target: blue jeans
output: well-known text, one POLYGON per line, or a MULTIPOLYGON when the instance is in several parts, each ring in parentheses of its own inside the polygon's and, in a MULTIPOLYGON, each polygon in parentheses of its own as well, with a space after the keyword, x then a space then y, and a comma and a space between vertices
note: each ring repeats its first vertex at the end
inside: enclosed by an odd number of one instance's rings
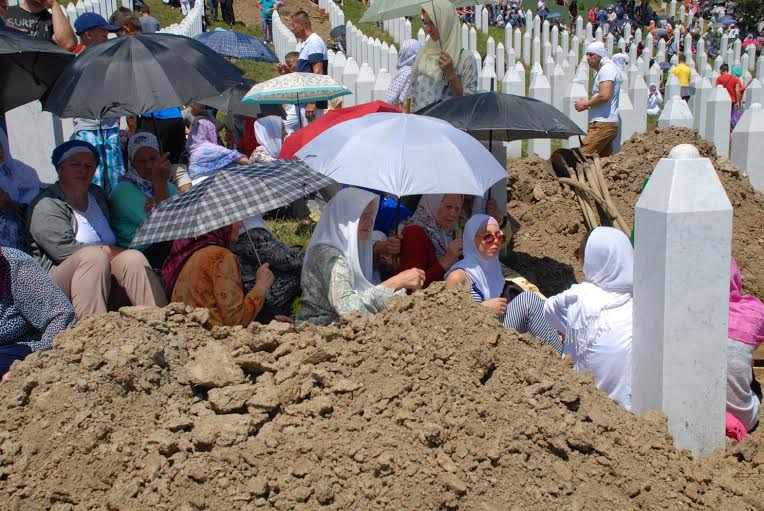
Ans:
POLYGON ((263 40, 269 42, 273 42, 272 25, 272 17, 268 17, 262 16, 262 22, 263 40))
POLYGON ((209 14, 210 18, 212 21, 216 21, 218 16, 218 10, 219 0, 209 0, 210 6, 209 14))

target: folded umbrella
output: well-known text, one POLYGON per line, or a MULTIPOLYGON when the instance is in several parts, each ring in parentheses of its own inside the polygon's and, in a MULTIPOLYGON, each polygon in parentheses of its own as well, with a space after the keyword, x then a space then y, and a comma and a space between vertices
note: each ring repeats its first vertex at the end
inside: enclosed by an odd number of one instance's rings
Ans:
POLYGON ((485 140, 502 140, 507 141, 546 138, 564 139, 573 136, 584 136, 584 132, 575 122, 551 105, 532 98, 494 92, 485 92, 476 94, 450 98, 444 101, 432 104, 417 112, 422 115, 442 119, 457 128, 468 132, 477 138, 485 140))
POLYGON ((256 118, 261 115, 275 115, 286 119, 286 113, 281 105, 261 105, 254 103, 246 103, 242 102, 244 95, 257 83, 253 80, 248 78, 243 78, 242 83, 237 84, 218 95, 197 100, 197 102, 222 111, 244 116, 256 118))
POLYGON ((353 93, 348 89, 341 85, 328 75, 321 75, 310 73, 288 73, 257 84, 245 95, 242 101, 263 104, 305 104, 320 101, 326 101, 353 93))
POLYGON ((217 95, 242 82, 243 72, 204 44, 184 36, 157 33, 111 39, 86 50, 67 66, 43 99, 43 109, 62 117, 81 117, 95 119, 128 115, 139 115, 188 104, 199 99, 217 95))
POLYGON ((402 112, 399 108, 381 101, 374 101, 350 107, 329 111, 305 127, 298 130, 286 138, 283 143, 279 158, 294 158, 297 151, 314 138, 334 125, 372 113, 385 112, 402 112))
POLYGON ((416 115, 393 113, 373 113, 365 116, 339 123, 316 137, 295 154, 311 168, 341 183, 383 191, 399 196, 435 193, 454 193, 482 196, 488 188, 507 175, 506 171, 482 144, 466 133, 439 119, 416 115))
POLYGON ((49 42, 32 37, 20 31, 5 27, 0 27, 0 112, 5 112, 40 98, 56 80, 62 71, 75 55, 49 42))
POLYGON ((157 205, 135 234, 131 246, 136 246, 197 236, 256 215, 260 215, 293 202, 334 182, 330 179, 313 171, 301 162, 293 160, 277 160, 269 163, 228 168, 217 173, 212 177, 193 187, 189 191, 166 200, 157 205))
POLYGON ((205 44, 219 54, 225 57, 275 63, 278 59, 271 49, 260 40, 255 37, 242 33, 234 31, 222 30, 214 30, 216 31, 204 32, 194 38, 205 44))

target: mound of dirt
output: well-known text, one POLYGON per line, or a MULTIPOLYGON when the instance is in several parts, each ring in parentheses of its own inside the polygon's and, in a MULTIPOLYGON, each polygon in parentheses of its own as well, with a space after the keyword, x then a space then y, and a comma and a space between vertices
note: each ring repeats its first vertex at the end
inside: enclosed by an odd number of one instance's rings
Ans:
POLYGON ((762 509, 764 459, 760 439, 752 438, 700 462, 673 448, 661 414, 638 417, 624 410, 595 389, 590 376, 573 372, 568 364, 532 337, 509 332, 464 293, 435 287, 392 302, 384 313, 328 327, 308 327, 297 332, 282 324, 244 328, 208 328, 206 311, 173 304, 164 309, 136 307, 84 320, 58 338, 55 350, 34 354, 14 366, 12 381, 3 384, 0 399, 0 508, 7 510, 74 509, 146 510, 313 509, 361 510, 514 509, 762 509))
MULTIPOLYGON (((324 41, 329 42, 331 28, 328 15, 319 8, 318 5, 310 0, 286 0, 284 6, 279 9, 279 14, 284 22, 289 26, 291 15, 301 10, 305 11, 311 19, 312 30, 317 33, 324 41)), ((260 5, 255 1, 247 1, 235 4, 235 11, 237 18, 249 26, 258 27, 262 25, 262 15, 260 5)))
MULTIPOLYGON (((713 145, 698 135, 696 131, 682 128, 659 128, 649 133, 636 135, 624 145, 619 153, 602 160, 611 195, 619 211, 629 225, 633 225, 634 209, 645 179, 652 173, 660 158, 667 156, 670 150, 678 144, 687 143, 695 145, 703 156, 711 159, 733 207, 733 253, 742 270, 746 290, 764 298, 764 195, 754 190, 743 171, 726 159, 717 157, 713 145)), ((509 263, 517 270, 525 274, 548 294, 554 294, 568 288, 574 278, 583 279, 580 262, 573 256, 586 232, 582 214, 573 192, 567 187, 560 186, 545 168, 542 160, 536 156, 511 162, 508 169, 511 174, 509 212, 519 225, 513 243, 514 252, 509 263)))

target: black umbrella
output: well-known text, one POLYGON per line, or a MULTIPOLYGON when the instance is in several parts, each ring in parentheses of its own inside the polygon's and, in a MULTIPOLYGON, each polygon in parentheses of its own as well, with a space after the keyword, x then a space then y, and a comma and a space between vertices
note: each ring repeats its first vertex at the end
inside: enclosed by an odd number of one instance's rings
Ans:
POLYGON ((66 67, 43 99, 43 109, 62 117, 81 117, 93 119, 143 114, 188 104, 199 99, 221 94, 231 87, 242 82, 243 72, 201 42, 182 36, 167 34, 148 34, 116 38, 87 49, 66 67))
POLYGON ((40 98, 53 83, 69 62, 74 58, 73 54, 49 42, 35 38, 15 29, 0 27, 0 110, 4 112, 40 98))
POLYGON ((482 140, 488 140, 490 146, 494 139, 506 141, 546 138, 564 139, 573 136, 586 134, 571 119, 552 106, 539 100, 521 96, 491 92, 483 92, 478 94, 455 97, 428 106, 416 113, 442 119, 482 140))
POLYGON ((338 44, 340 45, 340 50, 344 52, 346 47, 346 25, 340 25, 333 28, 330 33, 331 38, 338 44))
POLYGON ((242 102, 242 97, 257 83, 253 80, 248 78, 244 78, 241 83, 229 88, 221 94, 207 98, 197 100, 197 102, 219 110, 239 115, 256 118, 261 115, 275 115, 286 119, 286 113, 281 105, 259 104, 247 102, 242 102))

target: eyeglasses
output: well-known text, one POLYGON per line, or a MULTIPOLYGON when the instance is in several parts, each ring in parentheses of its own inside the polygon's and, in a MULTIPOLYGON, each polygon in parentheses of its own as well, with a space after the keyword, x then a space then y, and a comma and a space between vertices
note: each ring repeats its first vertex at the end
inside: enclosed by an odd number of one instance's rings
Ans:
POLYGON ((480 238, 482 242, 487 244, 491 243, 496 242, 500 243, 501 245, 505 244, 507 240, 507 236, 503 232, 499 231, 500 232, 487 232, 483 234, 480 238))

